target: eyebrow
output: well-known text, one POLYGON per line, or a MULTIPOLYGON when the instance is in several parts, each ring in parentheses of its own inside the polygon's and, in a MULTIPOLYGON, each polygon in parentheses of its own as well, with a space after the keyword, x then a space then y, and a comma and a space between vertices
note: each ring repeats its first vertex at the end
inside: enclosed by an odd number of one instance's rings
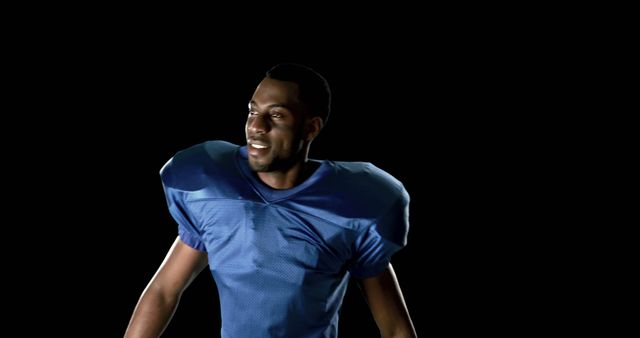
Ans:
MULTIPOLYGON (((266 107, 267 109, 274 108, 284 108, 290 110, 290 107, 284 104, 271 104, 266 107)), ((251 101, 250 101, 249 105, 250 109, 252 105, 254 106, 258 106, 258 104, 253 100, 251 101)))

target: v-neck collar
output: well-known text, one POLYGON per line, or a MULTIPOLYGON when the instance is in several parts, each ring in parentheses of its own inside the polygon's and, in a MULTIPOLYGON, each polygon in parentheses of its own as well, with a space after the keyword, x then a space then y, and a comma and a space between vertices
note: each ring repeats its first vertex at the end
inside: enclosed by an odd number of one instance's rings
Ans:
POLYGON ((236 163, 239 168, 242 175, 251 185, 258 195, 267 203, 272 203, 289 198, 290 197, 312 185, 321 178, 324 177, 330 168, 327 161, 309 160, 320 164, 318 167, 313 173, 313 174, 300 184, 288 189, 274 189, 262 182, 248 164, 248 158, 246 146, 243 146, 238 149, 236 156, 236 163))

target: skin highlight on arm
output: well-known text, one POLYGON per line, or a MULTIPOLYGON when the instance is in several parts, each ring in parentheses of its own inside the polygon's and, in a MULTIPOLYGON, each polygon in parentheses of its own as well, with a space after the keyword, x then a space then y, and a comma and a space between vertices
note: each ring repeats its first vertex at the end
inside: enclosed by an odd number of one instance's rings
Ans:
POLYGON ((366 299, 375 321, 379 329, 382 338, 413 338, 417 336, 407 308, 393 268, 390 263, 389 266, 379 275, 361 280, 361 284, 365 294, 366 299))
POLYGON ((181 294, 197 276, 208 265, 206 253, 198 251, 190 247, 177 238, 173 244, 160 267, 145 289, 137 304, 125 334, 124 338, 157 338, 164 331, 177 307, 181 294))

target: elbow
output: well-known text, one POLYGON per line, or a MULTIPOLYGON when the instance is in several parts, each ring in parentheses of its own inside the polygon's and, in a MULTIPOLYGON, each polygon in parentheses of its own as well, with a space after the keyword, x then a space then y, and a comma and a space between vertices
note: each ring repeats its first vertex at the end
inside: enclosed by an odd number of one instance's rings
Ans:
POLYGON ((144 296, 149 298, 154 299, 158 302, 165 305, 171 305, 176 303, 179 299, 181 294, 181 290, 174 288, 168 287, 162 284, 163 283, 151 282, 147 288, 144 293, 144 296))
POLYGON ((403 331, 401 332, 397 332, 390 335, 386 335, 380 336, 383 338, 415 338, 417 337, 415 333, 416 332, 407 331, 403 331))
POLYGON ((415 330, 411 324, 407 324, 409 325, 404 325, 393 327, 387 330, 383 331, 381 329, 381 338, 416 338, 417 336, 415 330))

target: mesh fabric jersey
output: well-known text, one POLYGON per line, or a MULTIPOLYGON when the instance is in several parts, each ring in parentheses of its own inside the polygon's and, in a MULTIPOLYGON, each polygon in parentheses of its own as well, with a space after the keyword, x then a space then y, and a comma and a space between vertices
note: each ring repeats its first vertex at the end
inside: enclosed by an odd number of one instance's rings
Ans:
POLYGON ((177 222, 179 236, 184 243, 198 250, 207 252, 210 269, 219 292, 222 322, 221 337, 337 337, 339 313, 350 275, 363 278, 377 275, 385 269, 394 253, 406 244, 409 196, 399 181, 370 163, 317 161, 318 169, 300 185, 284 190, 272 189, 260 181, 249 167, 246 148, 222 141, 209 141, 179 152, 161 169, 161 176, 170 212, 177 222))

